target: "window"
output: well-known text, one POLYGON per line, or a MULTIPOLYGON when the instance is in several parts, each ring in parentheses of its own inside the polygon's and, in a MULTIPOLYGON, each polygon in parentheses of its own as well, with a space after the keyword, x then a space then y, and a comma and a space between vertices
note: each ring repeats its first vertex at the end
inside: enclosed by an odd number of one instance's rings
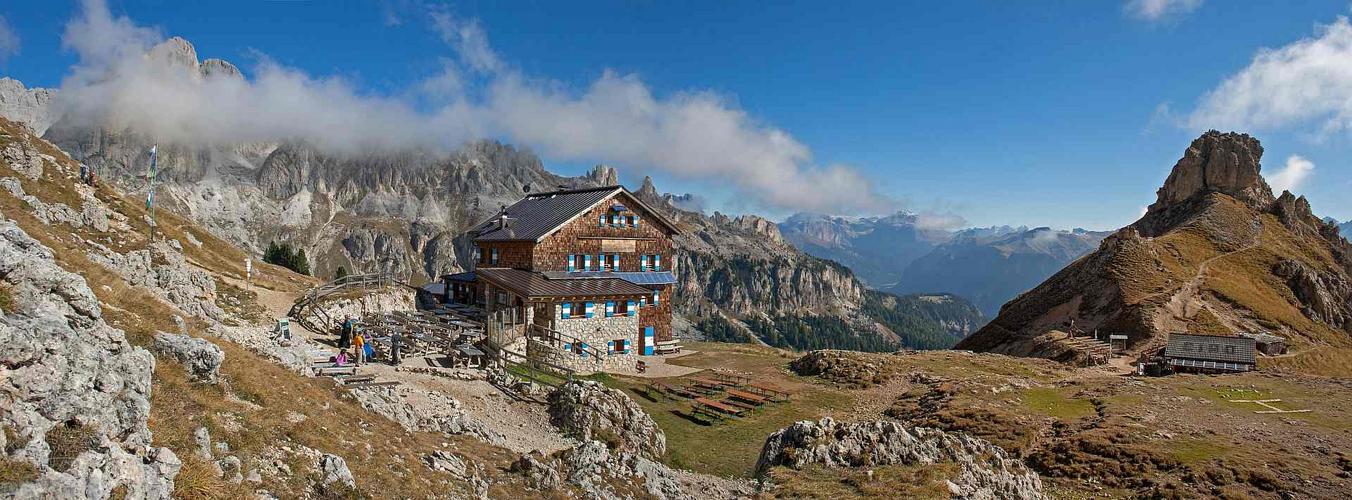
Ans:
POLYGON ((490 264, 494 264, 494 265, 498 264, 499 260, 499 248, 492 248, 490 254, 490 264))
POLYGON ((500 305, 507 304, 508 301, 507 296, 504 292, 497 292, 497 299, 496 304, 500 305))
POLYGON ((611 347, 611 353, 616 353, 623 354, 628 352, 628 341, 624 339, 616 339, 608 343, 611 347))
POLYGON ((632 215, 626 217, 626 225, 630 227, 636 227, 637 225, 636 221, 636 217, 632 215))
POLYGON ((1236 351, 1236 347, 1232 345, 1229 345, 1225 346, 1225 353, 1229 355, 1233 355, 1236 351))
POLYGON ((586 270, 586 260, 585 255, 571 255, 572 262, 570 264, 570 270, 586 270))
POLYGON ((614 314, 618 316, 628 315, 629 310, 628 305, 628 301, 616 301, 614 307, 614 314))
POLYGON ((568 304, 567 305, 568 309, 571 317, 581 318, 585 317, 585 302, 573 302, 568 304))
POLYGON ((608 268, 614 271, 619 271, 619 258, 620 258, 619 254, 612 254, 610 255, 603 255, 604 267, 608 268))

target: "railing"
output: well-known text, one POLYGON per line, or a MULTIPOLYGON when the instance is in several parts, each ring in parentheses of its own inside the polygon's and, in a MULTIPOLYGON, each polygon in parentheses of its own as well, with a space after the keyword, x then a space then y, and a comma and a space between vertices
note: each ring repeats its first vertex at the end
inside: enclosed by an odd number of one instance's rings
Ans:
POLYGON ((604 355, 609 357, 609 353, 601 350, 576 337, 539 325, 530 325, 527 329, 527 334, 529 338, 546 344, 556 349, 563 350, 579 356, 585 353, 599 362, 604 355), (568 343, 571 348, 566 350, 561 346, 568 343), (583 345, 587 347, 578 347, 583 345))
POLYGON ((368 293, 373 289, 381 288, 394 285, 399 285, 417 289, 397 279, 394 275, 386 273, 371 273, 345 276, 320 285, 311 289, 305 294, 296 300, 287 315, 311 331, 322 333, 327 331, 327 327, 320 327, 311 321, 307 309, 315 316, 319 317, 322 325, 332 325, 336 323, 322 309, 314 307, 318 300, 333 294, 354 289, 360 289, 368 293))

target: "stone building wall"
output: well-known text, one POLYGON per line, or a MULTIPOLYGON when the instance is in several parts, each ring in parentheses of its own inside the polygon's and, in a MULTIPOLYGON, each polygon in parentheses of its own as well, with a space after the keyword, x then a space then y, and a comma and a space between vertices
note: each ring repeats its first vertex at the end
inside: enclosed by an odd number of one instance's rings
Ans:
POLYGON ((556 305, 553 312, 555 329, 561 333, 579 339, 603 353, 603 359, 598 362, 592 355, 584 358, 575 354, 564 355, 558 364, 582 371, 613 371, 626 366, 632 367, 638 359, 639 333, 639 315, 604 317, 604 301, 597 301, 595 315, 591 318, 561 318, 561 305, 556 305), (629 339, 630 349, 628 354, 609 354, 607 348, 607 342, 622 339, 629 339))

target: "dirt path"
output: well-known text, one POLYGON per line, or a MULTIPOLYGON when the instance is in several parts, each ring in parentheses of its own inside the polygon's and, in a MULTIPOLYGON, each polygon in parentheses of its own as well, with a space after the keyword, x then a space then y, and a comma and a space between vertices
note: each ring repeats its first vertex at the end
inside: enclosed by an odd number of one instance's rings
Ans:
MULTIPOLYGON (((1203 309, 1210 311, 1216 318, 1224 318, 1223 314, 1199 296, 1198 292, 1205 279, 1211 264, 1221 259, 1256 248, 1262 244, 1262 232, 1261 227, 1253 242, 1239 249, 1218 254, 1201 262, 1195 275, 1189 280, 1173 291, 1169 299, 1163 306, 1163 311, 1156 311, 1154 322, 1157 331, 1176 331, 1185 330, 1187 320, 1195 317, 1203 309)), ((1147 297, 1139 302, 1144 302, 1169 292, 1161 292, 1147 297)))

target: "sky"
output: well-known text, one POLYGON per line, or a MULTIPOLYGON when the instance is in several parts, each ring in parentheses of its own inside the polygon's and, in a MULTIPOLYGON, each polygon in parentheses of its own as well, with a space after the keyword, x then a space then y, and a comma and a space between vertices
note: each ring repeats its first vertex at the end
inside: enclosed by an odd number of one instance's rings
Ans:
POLYGON ((283 134, 334 148, 453 147, 473 137, 491 137, 536 151, 556 173, 576 175, 601 162, 616 167, 631 188, 649 174, 663 191, 698 193, 711 209, 781 218, 796 211, 868 216, 909 209, 950 225, 1014 225, 1116 229, 1138 218, 1190 141, 1209 128, 1252 132, 1265 146, 1263 169, 1271 184, 1307 196, 1320 216, 1352 218, 1352 81, 1352 28, 1348 1, 1227 2, 1198 0, 983 2, 628 2, 224 1, 184 1, 0 2, 0 73, 33 86, 60 88, 68 111, 90 117, 115 116, 167 139, 246 140, 283 134), (171 35, 192 41, 200 58, 228 59, 244 71, 243 82, 197 81, 146 63, 140 53, 171 35))

